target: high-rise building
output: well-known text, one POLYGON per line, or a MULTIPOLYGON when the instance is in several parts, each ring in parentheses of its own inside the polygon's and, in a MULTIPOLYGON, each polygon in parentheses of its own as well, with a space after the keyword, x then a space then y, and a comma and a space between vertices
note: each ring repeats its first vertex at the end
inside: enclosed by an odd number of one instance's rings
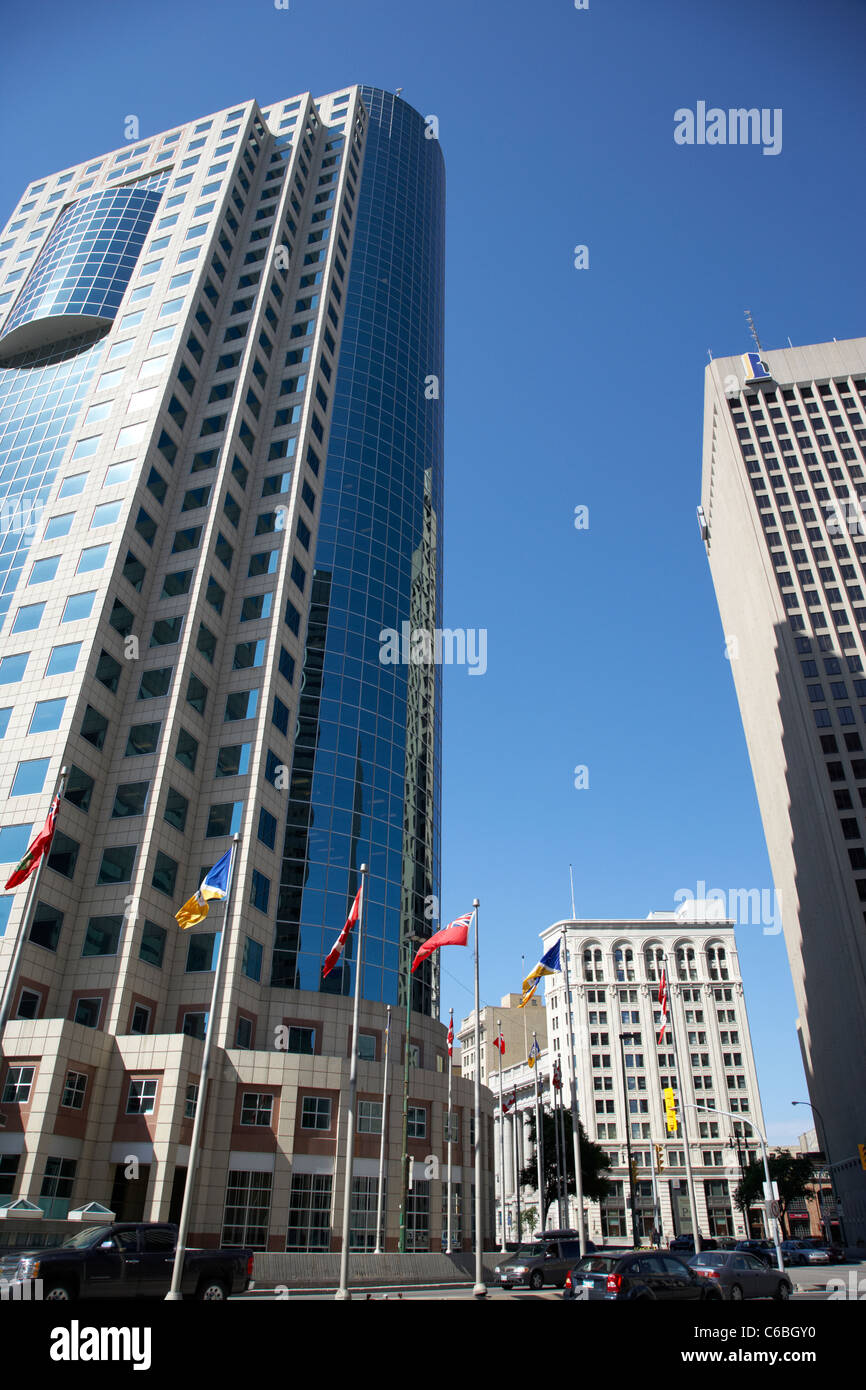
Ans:
MULTIPOLYGON (((408 967, 420 938, 432 932, 439 893, 441 672, 434 663, 390 664, 382 656, 387 631, 438 626, 442 586, 444 162, 429 122, 396 96, 358 85, 316 100, 306 93, 262 110, 253 100, 32 183, 0 240, 0 862, 14 864, 44 817, 62 765, 68 768, 52 854, 40 883, 4 1039, 2 1191, 37 1201, 52 1216, 93 1198, 124 1214, 163 1219, 179 1207, 222 912, 182 935, 172 915, 240 833, 232 897, 235 908, 216 1043, 223 1051, 192 1234, 265 1248, 327 1249, 340 1225, 338 1119, 348 1064, 355 939, 326 981, 321 970, 368 863, 354 1242, 372 1247, 386 1004, 394 1005, 392 1079, 400 1062, 408 967)), ((410 1154, 444 1156, 445 1047, 435 954, 413 977, 413 1050, 408 1129, 410 1154)), ((438 1180, 416 1180, 409 1198, 410 1245, 439 1244, 438 1180)), ((388 1245, 395 1242, 403 1106, 390 1105, 388 1245)), ((0 962, 8 965, 27 890, 0 896, 0 962)), ((469 1143, 470 1087, 458 1081, 459 1144, 469 1143)))
POLYGON ((812 1105, 842 1206, 842 1221, 849 1242, 866 1237, 866 1179, 857 1154, 866 1134, 866 664, 866 524, 863 507, 866 430, 866 338, 714 360, 706 372, 702 498, 699 519, 714 582, 757 791, 797 1000, 799 1036, 812 1105))
MULTIPOLYGON (((544 952, 565 932, 572 997, 572 1023, 581 1121, 589 1137, 609 1154, 612 1191, 603 1201, 588 1203, 588 1235, 598 1243, 620 1244, 633 1233, 627 1210, 634 1194, 637 1236, 648 1241, 656 1228, 665 1237, 693 1233, 685 1161, 685 1135, 689 1139, 699 1229, 704 1236, 764 1236, 760 1213, 743 1214, 733 1198, 745 1168, 761 1153, 754 1131, 765 1132, 733 922, 695 911, 680 913, 653 912, 644 920, 582 920, 557 923, 541 934, 544 952), (679 1125, 673 1134, 667 1130, 663 1093, 668 1087, 675 1092, 679 1125), (657 997, 666 961, 668 990, 668 1026, 659 1042, 662 1010, 657 997)), ((548 1051, 543 1070, 560 1056, 566 1105, 570 1105, 567 1016, 563 974, 547 977, 548 1051)))

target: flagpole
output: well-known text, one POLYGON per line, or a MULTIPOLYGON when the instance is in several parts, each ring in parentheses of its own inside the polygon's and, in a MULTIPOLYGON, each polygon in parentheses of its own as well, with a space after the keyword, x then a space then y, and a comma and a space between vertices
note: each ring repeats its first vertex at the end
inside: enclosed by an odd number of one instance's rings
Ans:
POLYGON ((482 1190, 481 1145, 481 1077, 479 955, 479 900, 475 897, 473 905, 475 919, 474 952, 475 1037, 474 1106, 475 1249, 475 1283, 473 1292, 476 1297, 486 1296, 487 1291, 483 1275, 482 1190))
POLYGON ((357 1064, 360 998, 364 937, 365 882, 368 866, 363 863, 360 867, 361 882, 358 921, 352 1036, 352 1047, 346 1116, 346 1149, 343 1206, 342 1238, 339 1287, 335 1295, 335 1301, 344 1301, 352 1299, 348 1284, 349 1249, 355 1128, 357 1082, 357 1064))
MULTIPOLYGON (((452 1081, 453 1073, 452 1044, 449 1040, 448 1047, 448 1128, 447 1135, 448 1155, 447 1178, 447 1213, 446 1236, 446 1253, 452 1253, 452 1202, 453 1180, 452 1108, 452 1081)), ((450 1012, 449 1037, 453 1037, 453 1008, 450 1012)))
POLYGON ((696 1197, 684 1100, 684 1075, 681 1069, 678 1044, 679 1020, 674 1024, 673 1015, 673 1003, 672 978, 668 964, 668 959, 666 953, 663 957, 663 965, 671 1006, 670 1010, 671 1018, 670 1022, 671 1040, 673 1044, 677 1077, 680 1085, 679 1096, 680 1101, 679 1110, 680 1122, 684 1144, 684 1151, 688 1190, 692 1221, 692 1231, 696 1254, 701 1252, 703 1248, 698 1226, 696 1197))
POLYGON ((560 1131, 560 1119, 559 1114, 560 1108, 561 1080, 560 1087, 555 1086, 552 1081, 554 1130, 556 1150, 557 1185, 557 1198, 559 1225, 560 1229, 565 1228, 565 1216, 563 1208, 563 1188, 560 1131))
POLYGON ((376 1239, 375 1254, 383 1254, 383 1235, 382 1231, 385 1166, 385 1144, 388 1108, 388 1077, 389 1065, 391 1004, 387 1008, 387 1018, 385 1036, 384 1061, 384 1074, 378 1181, 376 1239))
POLYGON ((226 890, 223 923, 215 968, 210 1013, 208 1017, 199 1079, 198 1096, 188 1158, 183 1200, 176 1245, 170 1290, 165 1297, 165 1301, 182 1301, 181 1284, 187 1236, 191 1216, 197 1163, 204 1123, 211 1055, 214 1041, 218 1031, 218 1014, 224 962, 228 959, 227 940, 231 923, 230 914, 231 896, 240 837, 237 831, 233 837, 226 890))
MULTIPOLYGON (((50 843, 45 852, 41 854, 35 873, 31 878, 24 908, 7 973, 0 1005, 0 1040, 4 1031, 13 1002, 23 949, 31 926, 33 913, 37 900, 37 892, 43 869, 50 853, 50 843)), ((51 799, 50 806, 58 799, 58 808, 52 832, 52 842, 59 810, 59 800, 62 796, 68 768, 64 765, 60 770, 55 792, 51 799)))
POLYGON ((408 1229, 407 1213, 409 1181, 408 1128, 408 1114, 412 996, 413 979, 411 969, 411 961, 407 955, 407 983, 406 1030, 404 1042, 404 1066, 401 1157, 401 1191, 400 1222, 398 1248, 401 1254, 406 1252, 408 1229))
POLYGON ((520 1198, 518 1125, 520 1113, 517 1105, 516 1086, 513 1092, 514 1104, 514 1111, 512 1123, 513 1145, 513 1159, 515 1179, 516 1238, 519 1245, 521 1238, 521 1205, 520 1198))
POLYGON ((503 1061, 501 1019, 496 1022, 499 1059, 499 1142, 500 1195, 500 1224, 501 1228, 500 1251, 503 1255, 507 1253, 506 1246, 505 1223, 506 1210, 505 1203, 505 1160, 503 1098, 502 1059, 503 1061))
POLYGON ((567 1049, 570 1069, 571 1105, 573 1133, 573 1145, 575 1169, 579 1241, 581 1257, 586 1256, 586 1238, 583 1191, 582 1160, 580 1134, 579 1107, 577 1091, 577 1072, 572 1027, 573 1029, 568 959, 567 932, 563 930, 562 947, 567 1013, 568 1045, 567 1049))
POLYGON ((536 1120, 536 1158, 539 1201, 539 1229, 543 1232, 545 1225, 543 1178, 543 1132, 542 1109, 540 1085, 540 1072, 537 1047, 537 1033, 533 1029, 533 1046, 535 1082, 536 1120))

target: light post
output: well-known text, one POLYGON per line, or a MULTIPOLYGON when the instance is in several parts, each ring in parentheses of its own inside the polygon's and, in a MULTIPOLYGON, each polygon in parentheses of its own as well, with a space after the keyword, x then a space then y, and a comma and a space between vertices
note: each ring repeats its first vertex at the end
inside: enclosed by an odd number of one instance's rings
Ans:
MULTIPOLYGON (((700 1106, 687 1103, 683 1103, 683 1108, 692 1108, 699 1112, 716 1113, 726 1116, 736 1122, 747 1124, 754 1132, 761 1146, 765 1178, 766 1191, 771 1193, 772 1189, 769 1167, 767 1145, 764 1137, 754 1124, 743 1115, 722 1110, 716 1107, 705 1105, 700 1106)), ((780 1272, 784 1272, 784 1264, 780 1246, 778 1220, 772 1216, 772 1228, 778 1268, 780 1272)))
POLYGON ((632 1237, 633 1245, 637 1248, 639 1241, 637 1226, 637 1208, 634 1177, 634 1167, 632 1155, 630 1125, 630 1116, 626 1075, 624 1046, 626 1039, 633 1043, 636 1037, 640 1042, 640 1034, 619 1032, 622 1082, 624 1100, 625 1124, 629 1178, 629 1185, 632 1237))
MULTIPOLYGON (((841 1209, 837 1193, 833 1167, 827 1139, 826 1126, 820 1111, 810 1102, 796 1100, 791 1102, 792 1106, 805 1105, 812 1110, 819 1121, 823 1132, 823 1139, 822 1148, 827 1164, 836 1212, 839 1226, 840 1240, 845 1245, 845 1237, 841 1209)), ((824 1205, 819 1198, 822 1216, 826 1236, 829 1243, 832 1238, 829 1219, 825 1214, 824 1205)))

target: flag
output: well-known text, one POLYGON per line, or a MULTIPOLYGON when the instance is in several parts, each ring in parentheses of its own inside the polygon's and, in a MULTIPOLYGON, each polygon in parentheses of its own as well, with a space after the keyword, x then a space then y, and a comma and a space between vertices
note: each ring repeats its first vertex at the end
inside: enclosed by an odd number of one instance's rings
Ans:
POLYGON ((338 961, 352 928, 358 920, 360 911, 360 903, 363 886, 363 882, 358 889, 345 924, 337 940, 325 960, 322 973, 323 980, 329 975, 338 961))
POLYGON ((445 945, 452 944, 463 946, 467 944, 468 933, 472 917, 471 911, 454 920, 446 927, 435 933, 422 944, 415 956, 411 969, 411 973, 415 972, 416 968, 436 950, 445 945))
POLYGON ((450 1059, 453 1055, 453 1043, 454 1039, 453 1018, 453 1008, 450 1012, 449 1026, 447 1035, 448 1053, 450 1059))
POLYGON ((27 879, 37 866, 42 858, 49 853, 53 837, 59 805, 59 793, 52 801, 47 818, 42 829, 31 843, 24 855, 5 885, 5 890, 16 887, 27 879))
POLYGON ((552 1080, 552 1084, 555 1089, 561 1089, 562 1083, 561 1067, 559 1059, 557 1059, 553 1067, 552 1080))
POLYGON ((544 954, 538 964, 522 982, 522 996, 519 1007, 523 1007, 527 1004, 534 994, 542 977, 562 969, 560 955, 561 941, 559 937, 554 945, 544 954))
POLYGON ((663 967, 661 979, 658 994, 658 1002, 661 1007, 661 1026, 658 1036, 657 1043, 660 1044, 664 1041, 664 1037, 667 1025, 668 1013, 668 991, 665 968, 663 967))
POLYGON ((498 1037, 492 1040, 492 1044, 500 1053, 500 1055, 504 1057, 505 1049, 504 1037, 501 1031, 498 1037))
POLYGON ((185 930, 196 925, 207 917, 209 909, 209 901, 224 899, 227 893, 232 855, 231 847, 216 863, 205 876, 198 890, 179 910, 175 915, 181 929, 185 930))
POLYGON ((517 1102, 516 1091, 516 1087, 514 1087, 509 1099, 503 1100, 502 1111, 503 1116, 508 1114, 510 1110, 516 1107, 517 1102))
POLYGON ((530 1068, 534 1067, 536 1059, 540 1056, 541 1050, 536 1037, 534 1040, 529 1050, 529 1054, 527 1060, 527 1064, 530 1068))

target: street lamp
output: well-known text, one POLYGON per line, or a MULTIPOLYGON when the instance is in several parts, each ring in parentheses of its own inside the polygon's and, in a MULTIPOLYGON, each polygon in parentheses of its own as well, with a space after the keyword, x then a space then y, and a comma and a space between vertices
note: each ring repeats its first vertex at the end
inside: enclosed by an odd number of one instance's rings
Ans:
MULTIPOLYGON (((792 1106, 805 1105, 812 1110, 819 1121, 823 1132, 823 1139, 822 1148, 826 1161, 830 1177, 831 1188, 836 1209, 839 1226, 840 1237, 843 1243, 845 1242, 844 1230, 840 1205, 837 1193, 833 1167, 827 1141, 826 1126, 820 1111, 810 1102, 796 1100, 791 1102, 792 1106)), ((832 1238, 829 1219, 825 1214, 824 1203, 819 1201, 828 1244, 832 1238)))

